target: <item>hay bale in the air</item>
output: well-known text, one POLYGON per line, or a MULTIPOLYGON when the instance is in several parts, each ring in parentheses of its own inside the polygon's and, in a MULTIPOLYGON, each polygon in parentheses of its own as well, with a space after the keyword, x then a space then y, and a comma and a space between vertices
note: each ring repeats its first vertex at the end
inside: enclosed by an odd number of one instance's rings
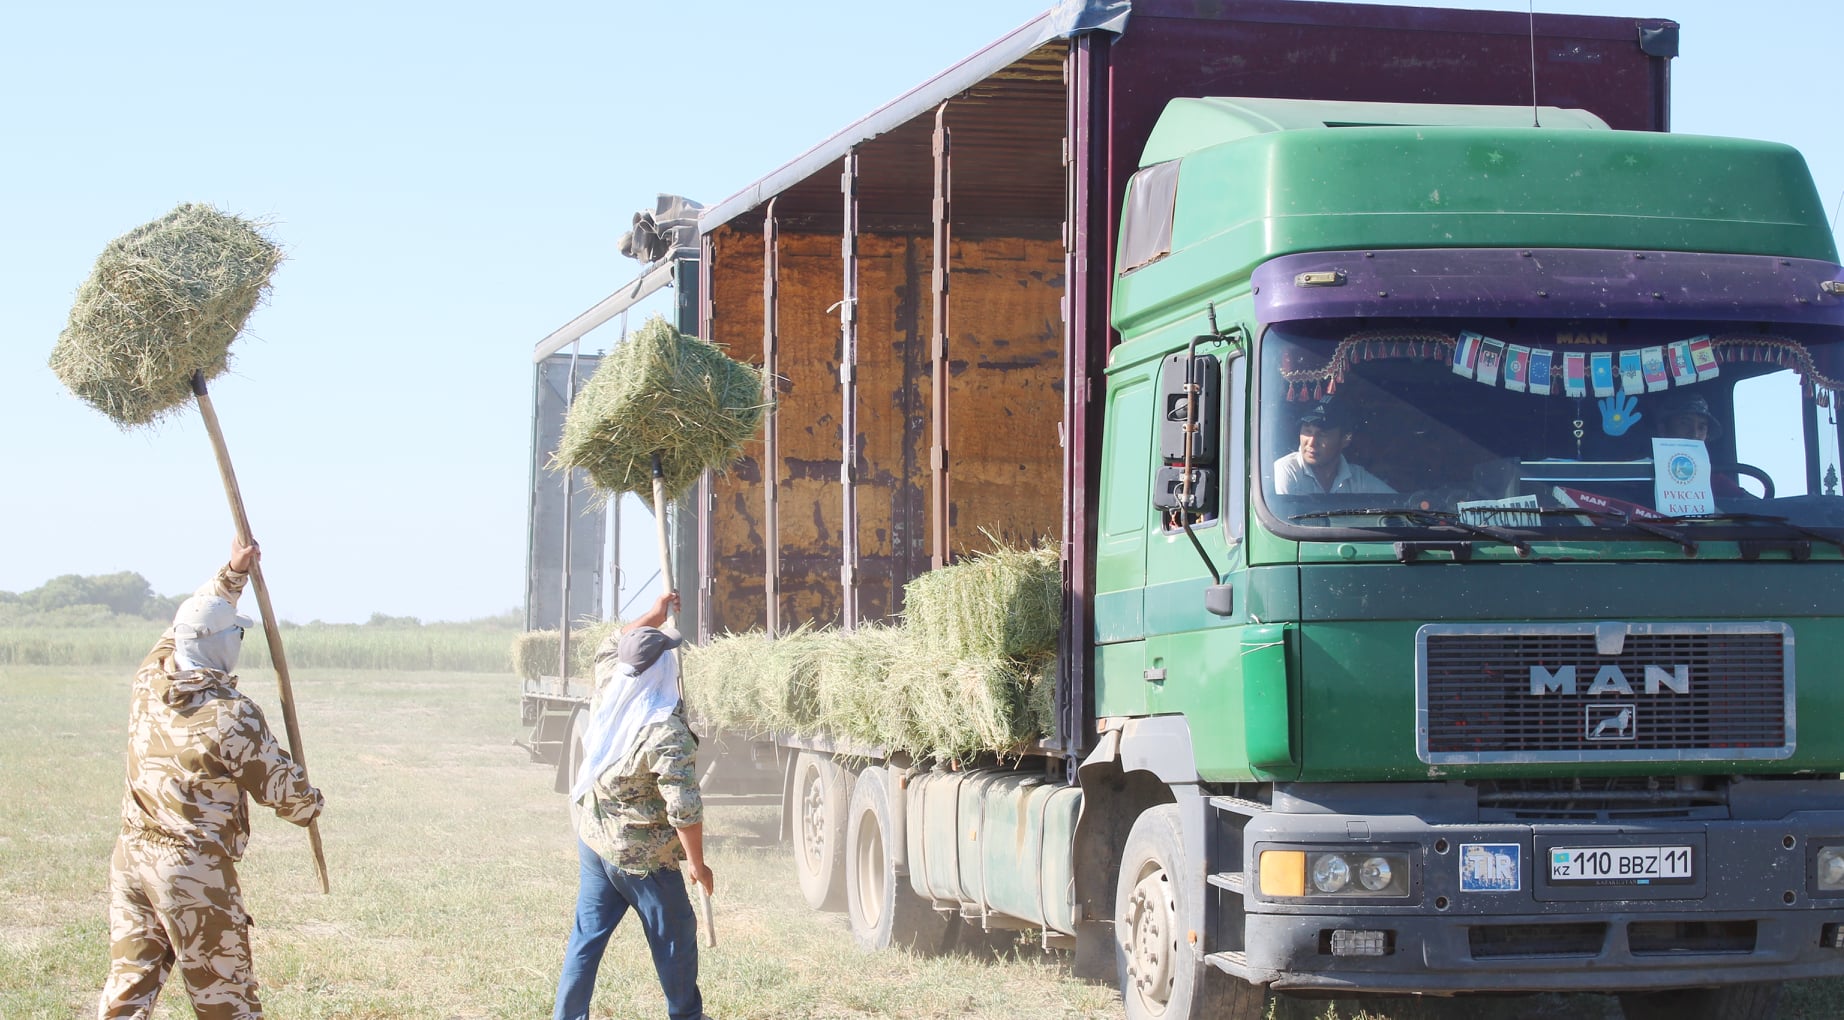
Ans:
POLYGON ((108 243, 89 277, 79 288, 68 322, 54 346, 49 365, 69 389, 123 427, 148 424, 185 403, 191 395, 190 379, 195 371, 213 379, 228 368, 228 349, 268 290, 272 274, 284 257, 280 249, 252 222, 202 204, 189 203, 108 243))
POLYGON ((733 461, 761 424, 765 402, 760 370, 727 357, 717 345, 682 334, 657 315, 613 349, 571 405, 555 460, 564 467, 585 469, 596 487, 610 493, 632 492, 648 498, 652 489, 652 454, 659 453, 668 497, 684 492, 705 469, 722 470, 733 461))
POLYGON ((1059 551, 1054 544, 1035 548, 998 547, 955 564, 919 575, 905 585, 905 620, 920 643, 942 654, 958 657, 1006 657, 1022 660, 1054 652, 1061 623, 1062 599, 1059 551))

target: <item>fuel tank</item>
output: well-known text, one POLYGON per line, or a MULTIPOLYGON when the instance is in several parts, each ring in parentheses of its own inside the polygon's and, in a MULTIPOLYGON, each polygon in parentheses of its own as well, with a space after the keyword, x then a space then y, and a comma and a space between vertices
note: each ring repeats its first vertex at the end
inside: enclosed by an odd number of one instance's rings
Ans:
POLYGON ((911 886, 917 894, 940 903, 959 902, 963 916, 978 917, 992 912, 1058 932, 1074 935, 1073 836, 1081 805, 1081 789, 1053 781, 1044 775, 990 769, 961 772, 932 771, 910 778, 906 796, 908 861, 911 886))

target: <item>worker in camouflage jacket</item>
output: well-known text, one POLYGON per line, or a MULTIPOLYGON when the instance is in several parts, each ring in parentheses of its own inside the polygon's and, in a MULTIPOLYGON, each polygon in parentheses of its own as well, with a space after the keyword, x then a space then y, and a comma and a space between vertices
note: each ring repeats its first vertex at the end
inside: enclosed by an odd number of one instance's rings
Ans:
POLYGON ((249 618, 236 614, 236 602, 260 554, 256 545, 237 542, 228 565, 179 607, 172 625, 142 663, 135 676, 131 698, 126 793, 110 870, 111 963, 98 1011, 99 1018, 148 1018, 171 970, 177 962, 199 1020, 247 1020, 263 1016, 251 963, 249 928, 235 865, 245 851, 249 830, 246 795, 300 826, 319 816, 325 802, 300 765, 276 742, 256 704, 239 692, 234 670, 249 618))
POLYGON ((631 909, 643 927, 671 1020, 706 1020, 699 985, 696 922, 687 889, 687 880, 710 892, 714 878, 703 854, 703 807, 696 774, 696 739, 687 726, 680 694, 675 650, 682 641, 676 632, 660 629, 678 603, 677 593, 666 592, 649 611, 603 642, 593 661, 597 684, 582 743, 583 759, 571 795, 577 821, 578 895, 552 1020, 587 1020, 599 965, 616 926, 631 909))

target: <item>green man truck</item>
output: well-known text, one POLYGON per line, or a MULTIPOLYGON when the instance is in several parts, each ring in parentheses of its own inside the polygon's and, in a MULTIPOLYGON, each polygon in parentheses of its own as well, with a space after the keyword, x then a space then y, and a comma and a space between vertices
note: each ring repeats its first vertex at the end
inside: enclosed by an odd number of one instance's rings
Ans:
POLYGON ((1784 145, 1667 134, 1673 22, 1248 0, 1067 2, 699 215, 695 241, 664 256, 703 335, 767 369, 776 393, 761 446, 679 504, 684 625, 698 634, 861 624, 900 616, 904 582, 982 547, 983 533, 1059 540, 1064 591, 1054 733, 978 760, 924 761, 813 735, 779 739, 785 824, 809 902, 844 908, 863 945, 931 944, 956 928, 1035 928, 1083 973, 1115 976, 1130 1017, 1258 1017, 1268 996, 1596 991, 1618 994, 1629 1016, 1771 1017, 1784 981, 1840 973, 1844 944, 1844 739, 1830 735, 1844 698, 1832 666, 1844 650, 1844 498, 1837 493, 1837 389, 1844 376, 1844 271, 1804 160, 1784 145))

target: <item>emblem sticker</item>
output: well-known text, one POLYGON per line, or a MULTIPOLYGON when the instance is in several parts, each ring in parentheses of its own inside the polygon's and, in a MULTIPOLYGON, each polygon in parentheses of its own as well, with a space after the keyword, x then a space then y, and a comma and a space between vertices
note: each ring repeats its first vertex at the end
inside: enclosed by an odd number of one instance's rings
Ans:
POLYGON ((1521 848, 1519 844, 1461 844, 1459 857, 1460 887, 1462 892, 1515 892, 1521 890, 1521 848))
POLYGON ((1591 741, 1631 741, 1636 739, 1636 706, 1631 703, 1610 703, 1606 704, 1592 704, 1585 706, 1585 722, 1584 731, 1585 739, 1591 741))

